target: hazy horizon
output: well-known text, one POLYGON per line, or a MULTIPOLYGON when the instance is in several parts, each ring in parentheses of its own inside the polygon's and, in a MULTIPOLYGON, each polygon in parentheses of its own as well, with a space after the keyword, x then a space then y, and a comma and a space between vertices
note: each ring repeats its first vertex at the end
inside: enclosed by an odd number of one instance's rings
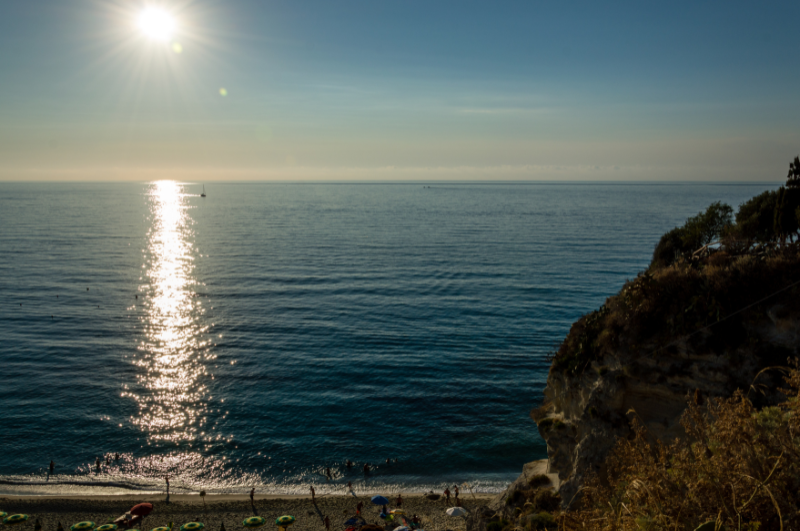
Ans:
POLYGON ((207 181, 661 181, 778 182, 785 177, 787 165, 800 151, 800 103, 795 38, 785 25, 800 16, 800 5, 791 1, 759 6, 737 1, 723 4, 603 5, 588 2, 541 6, 519 1, 493 5, 476 2, 405 3, 176 0, 125 2, 121 0, 8 1, 0 9, 0 181, 146 181, 160 179, 207 181), (142 15, 150 9, 170 16, 169 28, 142 26, 142 15))

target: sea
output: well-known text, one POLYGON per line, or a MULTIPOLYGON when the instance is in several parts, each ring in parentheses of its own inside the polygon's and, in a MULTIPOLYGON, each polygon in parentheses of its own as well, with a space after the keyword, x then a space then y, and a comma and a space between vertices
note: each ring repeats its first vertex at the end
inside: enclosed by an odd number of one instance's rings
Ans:
POLYGON ((546 447, 528 413, 540 404, 552 354, 578 317, 596 308, 648 265, 659 236, 717 200, 734 206, 778 183, 434 183, 316 184, 160 181, 137 183, 0 183, 0 495, 160 493, 168 476, 172 493, 245 493, 301 494, 314 485, 318 494, 344 493, 347 482, 363 493, 422 492, 455 484, 474 492, 498 492, 514 479, 526 462, 546 457, 546 447))

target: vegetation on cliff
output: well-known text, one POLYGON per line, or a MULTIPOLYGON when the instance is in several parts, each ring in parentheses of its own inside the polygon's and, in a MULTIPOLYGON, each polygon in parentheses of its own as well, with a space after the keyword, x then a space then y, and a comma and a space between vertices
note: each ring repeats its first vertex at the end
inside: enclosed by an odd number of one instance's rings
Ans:
MULTIPOLYGON (((650 267, 636 278, 626 283, 618 294, 609 298, 601 308, 584 316, 576 322, 554 356, 552 370, 575 375, 584 372, 591 362, 616 352, 654 354, 661 349, 670 348, 676 339, 710 343, 711 350, 735 355, 735 347, 756 340, 747 336, 743 324, 764 312, 757 304, 765 297, 779 293, 787 302, 787 311, 797 309, 800 277, 800 158, 794 158, 785 186, 776 191, 767 191, 740 205, 734 219, 732 207, 718 202, 664 235, 656 246, 650 267)), ((762 354, 766 362, 786 360, 786 353, 767 348, 762 354)))
POLYGON ((705 401, 697 394, 689 402, 682 421, 688 437, 664 444, 653 437, 634 419, 635 438, 629 440, 621 439, 606 461, 607 477, 601 481, 597 476, 583 487, 582 510, 560 514, 563 529, 669 530, 693 530, 704 524, 708 530, 800 529, 800 382, 798 363, 795 359, 786 370, 786 400, 777 406, 756 409, 748 396, 755 391, 739 391, 731 398, 705 401))
MULTIPOLYGON (((794 158, 784 187, 767 191, 739 205, 738 211, 718 201, 664 235, 656 245, 650 266, 602 305, 576 322, 554 356, 543 405, 531 413, 548 445, 551 470, 559 475, 562 510, 544 510, 558 529, 716 530, 800 529, 800 363, 800 343, 800 157, 794 158), (780 372, 784 372, 788 389, 780 389, 780 372), (761 388, 754 382, 771 382, 761 388)), ((536 514, 531 491, 513 495, 506 501, 517 508, 518 517, 506 526, 527 530, 550 528, 554 524, 520 516, 536 514)))

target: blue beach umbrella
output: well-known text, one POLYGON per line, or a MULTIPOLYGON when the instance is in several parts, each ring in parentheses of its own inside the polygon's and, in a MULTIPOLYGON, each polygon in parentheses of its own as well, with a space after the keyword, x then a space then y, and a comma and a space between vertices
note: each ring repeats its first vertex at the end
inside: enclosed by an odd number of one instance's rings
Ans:
POLYGON ((388 499, 382 496, 375 496, 371 498, 372 503, 376 505, 386 505, 390 502, 389 501, 388 499))

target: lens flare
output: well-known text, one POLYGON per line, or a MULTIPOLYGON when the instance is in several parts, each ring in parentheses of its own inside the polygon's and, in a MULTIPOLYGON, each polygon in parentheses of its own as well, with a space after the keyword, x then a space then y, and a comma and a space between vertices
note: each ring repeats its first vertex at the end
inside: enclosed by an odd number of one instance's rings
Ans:
POLYGON ((148 8, 140 14, 138 21, 138 25, 142 32, 148 37, 154 40, 163 41, 168 41, 174 32, 176 24, 174 19, 169 13, 162 9, 156 8, 148 8))

